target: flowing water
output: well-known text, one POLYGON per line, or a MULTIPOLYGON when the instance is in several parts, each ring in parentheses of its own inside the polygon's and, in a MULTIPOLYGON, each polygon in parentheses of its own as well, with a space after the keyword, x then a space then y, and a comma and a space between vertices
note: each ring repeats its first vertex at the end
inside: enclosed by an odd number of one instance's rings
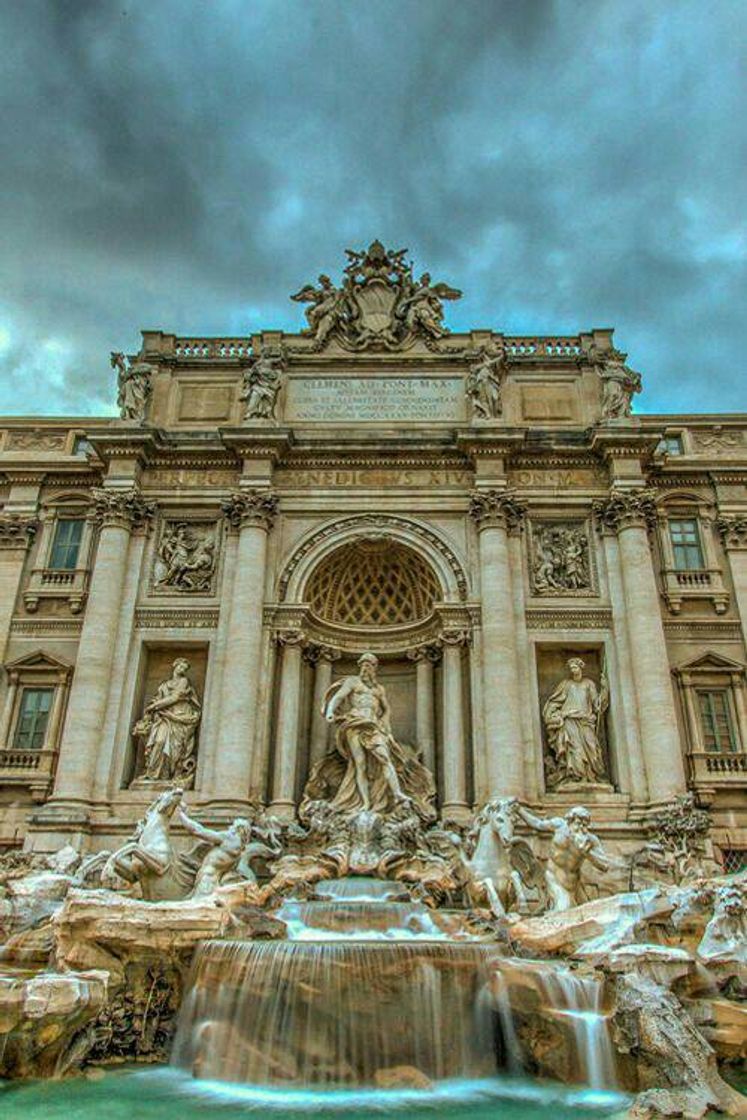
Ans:
POLYGON ((559 1073, 595 1089, 614 1089, 616 1084, 600 983, 552 964, 503 958, 500 946, 470 937, 461 921, 403 898, 399 886, 378 881, 350 879, 327 884, 324 900, 286 902, 277 915, 288 924, 288 940, 274 942, 206 941, 199 947, 181 1011, 171 1065, 198 1080, 252 1086, 254 1091, 281 1088, 287 1092, 429 1088, 457 1080, 475 1085, 496 1075, 500 1067, 516 1076, 532 1068, 531 1054, 519 1036, 539 1020, 552 1028, 552 1042, 572 1054, 559 1073))

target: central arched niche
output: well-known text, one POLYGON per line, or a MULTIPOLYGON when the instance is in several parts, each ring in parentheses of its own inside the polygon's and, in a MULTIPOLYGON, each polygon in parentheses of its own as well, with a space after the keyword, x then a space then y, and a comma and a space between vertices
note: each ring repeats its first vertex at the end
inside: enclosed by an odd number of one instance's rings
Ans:
POLYGON ((399 542, 380 536, 358 538, 343 545, 325 558, 313 571, 307 583, 304 597, 314 615, 320 620, 340 626, 383 628, 425 621, 432 614, 435 604, 443 595, 439 580, 428 563, 417 553, 399 542))
MULTIPOLYGON (((378 678, 388 692, 393 730, 399 740, 417 748, 416 662, 407 653, 419 644, 436 639, 438 606, 447 598, 446 590, 430 561, 408 544, 382 532, 369 531, 346 540, 318 560, 304 581, 299 595, 309 612, 313 640, 333 647, 340 642, 331 675, 333 680, 357 672, 357 657, 370 647, 379 657, 378 678)), ((302 688, 298 780, 299 798, 311 764, 310 744, 313 723, 314 665, 306 663, 302 688)), ((440 692, 440 666, 434 666, 434 692, 440 692)), ((434 695, 434 727, 440 727, 441 715, 434 695)), ((333 729, 329 727, 325 733, 327 750, 333 746, 333 729)))

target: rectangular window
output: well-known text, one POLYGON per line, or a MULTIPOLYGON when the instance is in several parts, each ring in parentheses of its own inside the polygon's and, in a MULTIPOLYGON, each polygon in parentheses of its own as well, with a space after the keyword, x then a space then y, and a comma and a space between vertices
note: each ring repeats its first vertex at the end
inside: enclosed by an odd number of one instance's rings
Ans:
POLYGON ((683 452, 682 437, 678 435, 668 435, 670 436, 665 436, 663 442, 666 453, 671 456, 677 456, 682 455, 683 452))
POLYGON ((719 690, 697 691, 700 711, 701 727, 705 750, 712 752, 737 751, 736 737, 731 718, 728 690, 719 690))
POLYGON ((74 570, 77 564, 84 523, 83 519, 62 519, 57 522, 55 529, 50 558, 49 567, 55 570, 74 570))
POLYGON ((52 702, 53 688, 24 688, 21 697, 20 707, 14 740, 14 747, 18 749, 38 749, 43 747, 52 702))
POLYGON ((701 569, 705 568, 697 521, 693 519, 673 519, 668 522, 674 558, 674 566, 676 570, 683 571, 701 569))

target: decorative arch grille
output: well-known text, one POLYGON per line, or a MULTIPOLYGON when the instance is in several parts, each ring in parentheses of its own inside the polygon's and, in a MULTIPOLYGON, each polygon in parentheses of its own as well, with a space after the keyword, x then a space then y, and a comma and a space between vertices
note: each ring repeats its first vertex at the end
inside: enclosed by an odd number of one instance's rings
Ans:
POLYGON ((358 540, 345 545, 327 557, 311 575, 304 597, 317 617, 323 620, 344 625, 394 626, 423 620, 432 613, 434 602, 443 597, 439 581, 429 565, 413 551, 390 540, 358 540))

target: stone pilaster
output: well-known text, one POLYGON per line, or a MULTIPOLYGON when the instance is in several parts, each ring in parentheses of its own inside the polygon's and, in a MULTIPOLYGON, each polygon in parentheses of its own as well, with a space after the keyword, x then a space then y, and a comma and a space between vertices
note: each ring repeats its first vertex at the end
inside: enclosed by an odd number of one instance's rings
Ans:
POLYGON ((53 797, 36 818, 84 823, 91 796, 106 714, 128 560, 131 532, 145 526, 153 516, 154 504, 144 501, 137 486, 124 489, 94 488, 91 492, 90 518, 98 528, 98 542, 60 751, 53 797))
POLYGON ((648 488, 613 490, 608 499, 594 504, 594 511, 600 525, 617 534, 632 674, 638 709, 638 718, 650 796, 653 801, 663 803, 686 789, 683 755, 679 736, 667 648, 661 616, 660 599, 654 572, 648 533, 656 522, 655 493, 648 488))
POLYGON ((744 642, 747 647, 747 514, 731 515, 721 514, 716 523, 725 549, 728 555, 737 606, 739 613, 744 642))
POLYGON ((436 761, 435 754, 434 672, 434 664, 440 656, 438 649, 433 646, 421 646, 408 652, 408 658, 416 663, 416 742, 424 763, 431 773, 435 774, 436 761))
POLYGON ((516 630, 508 539, 509 533, 520 529, 526 509, 507 490, 486 490, 472 492, 469 512, 478 529, 482 620, 482 641, 484 728, 487 763, 486 769, 490 796, 503 795, 524 796, 520 695, 516 650, 516 630))
POLYGON ((278 714, 272 803, 270 812, 284 820, 292 819, 295 814, 295 788, 297 768, 301 686, 302 654, 306 639, 302 631, 293 629, 278 633, 276 637, 281 659, 278 714))
POLYGON ((314 680, 309 749, 309 770, 327 753, 329 738, 329 725, 323 713, 324 698, 332 683, 332 668, 334 661, 339 660, 339 653, 328 646, 313 644, 304 649, 304 654, 314 668, 314 680))
POLYGON ((260 679, 261 673, 262 613, 265 590, 268 534, 274 523, 278 505, 276 496, 269 490, 246 489, 234 493, 222 505, 231 531, 238 533, 232 588, 226 590, 220 613, 227 612, 228 618, 223 655, 223 679, 218 740, 213 749, 213 764, 210 785, 213 804, 232 810, 244 807, 250 796, 253 753, 256 745, 260 679))
POLYGON ((454 819, 465 818, 468 812, 467 799, 467 763, 466 722, 464 717, 462 659, 462 649, 470 643, 471 634, 464 630, 444 630, 441 635, 443 650, 443 798, 442 813, 444 817, 454 819))
POLYGON ((7 645, 11 621, 16 601, 26 555, 36 533, 37 523, 33 517, 3 513, 0 517, 0 655, 4 654, 7 645))

